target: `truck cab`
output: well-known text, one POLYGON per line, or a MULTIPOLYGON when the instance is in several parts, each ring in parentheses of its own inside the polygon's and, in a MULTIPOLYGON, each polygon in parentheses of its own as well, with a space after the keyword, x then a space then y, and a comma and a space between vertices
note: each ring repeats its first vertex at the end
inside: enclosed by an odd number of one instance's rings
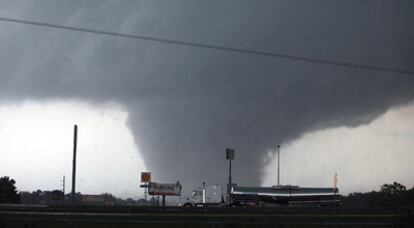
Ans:
POLYGON ((220 185, 204 186, 203 184, 203 187, 200 187, 193 190, 190 196, 184 196, 180 197, 179 206, 188 207, 214 206, 219 206, 224 205, 224 201, 222 193, 222 189, 220 185))

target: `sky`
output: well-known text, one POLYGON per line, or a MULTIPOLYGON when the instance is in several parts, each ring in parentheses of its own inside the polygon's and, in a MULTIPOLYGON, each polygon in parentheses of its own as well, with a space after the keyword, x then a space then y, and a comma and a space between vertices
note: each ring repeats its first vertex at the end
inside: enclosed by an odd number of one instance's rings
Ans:
MULTIPOLYGON (((282 183, 306 186, 330 186, 335 172, 339 175, 339 186, 343 193, 376 189, 383 183, 398 180, 409 187, 414 185, 412 167, 406 162, 413 152, 412 132, 407 128, 413 122, 414 75, 331 65, 155 42, 56 29, 0 21, 0 97, 1 135, 0 144, 2 161, 12 161, 0 167, 0 175, 8 175, 16 179, 18 187, 25 190, 41 188, 59 188, 62 175, 70 176, 71 133, 74 124, 79 124, 81 147, 79 151, 80 165, 79 191, 92 193, 111 192, 125 197, 142 194, 138 188, 140 171, 152 171, 153 181, 174 183, 179 179, 186 192, 203 182, 225 184, 227 177, 226 148, 235 148, 234 181, 240 185, 275 185, 275 147, 280 143, 282 158, 282 183), (27 160, 29 151, 36 151, 39 156, 27 160), (40 139, 55 137, 47 142, 40 139), (115 179, 123 184, 113 185, 115 179)), ((153 1, 112 0, 68 1, 38 0, 1 0, 0 17, 33 21, 204 44, 397 69, 414 71, 414 31, 412 27, 414 3, 409 1, 370 0, 366 1, 321 0, 309 1, 240 0, 216 1, 187 0, 153 1)))
MULTIPOLYGON (((285 145, 281 149, 281 184, 301 185, 303 182, 319 186, 334 186, 334 174, 337 173, 337 185, 343 193, 358 191, 366 192, 374 190, 379 191, 381 183, 391 183, 395 181, 413 187, 412 175, 414 168, 411 164, 414 159, 414 144, 412 140, 414 136, 414 101, 406 106, 394 108, 389 110, 368 124, 361 125, 356 127, 348 127, 344 126, 319 130, 307 133, 285 145)), ((265 158, 266 163, 264 185, 269 186, 274 185, 278 179, 273 175, 277 170, 276 159, 265 158)))
POLYGON ((134 143, 133 136, 127 124, 128 113, 119 105, 112 103, 97 106, 76 100, 65 101, 53 100, 54 101, 40 102, 26 101, 19 104, 0 105, 0 144, 2 148, 2 163, 0 170, 1 175, 8 175, 18 181, 17 185, 20 191, 47 190, 63 189, 63 176, 65 176, 65 193, 71 192, 71 164, 73 152, 73 122, 79 126, 78 130, 77 179, 76 189, 84 194, 93 194, 110 193, 124 197, 136 197, 144 193, 139 187, 139 175, 141 171, 146 169, 138 148, 134 143))

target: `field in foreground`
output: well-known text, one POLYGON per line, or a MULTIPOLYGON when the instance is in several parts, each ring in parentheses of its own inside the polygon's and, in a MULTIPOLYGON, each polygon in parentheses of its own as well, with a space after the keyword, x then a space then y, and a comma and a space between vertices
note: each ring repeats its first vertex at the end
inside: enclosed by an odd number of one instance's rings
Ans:
POLYGON ((97 227, 147 227, 151 228, 160 227, 283 227, 414 227, 414 208, 345 208, 341 207, 333 208, 250 208, 183 208, 171 207, 163 208, 141 207, 53 207, 31 206, 8 206, 2 205, 0 209, 0 228, 44 228, 97 227))

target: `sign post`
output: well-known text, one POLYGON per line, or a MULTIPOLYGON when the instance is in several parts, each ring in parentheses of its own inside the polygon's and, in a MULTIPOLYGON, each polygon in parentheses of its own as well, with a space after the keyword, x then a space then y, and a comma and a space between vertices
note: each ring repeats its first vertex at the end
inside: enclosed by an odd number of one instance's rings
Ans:
POLYGON ((147 193, 149 185, 149 182, 151 182, 151 172, 141 172, 141 183, 142 183, 144 184, 139 186, 145 188, 145 192, 144 194, 146 202, 148 201, 147 198, 147 193))

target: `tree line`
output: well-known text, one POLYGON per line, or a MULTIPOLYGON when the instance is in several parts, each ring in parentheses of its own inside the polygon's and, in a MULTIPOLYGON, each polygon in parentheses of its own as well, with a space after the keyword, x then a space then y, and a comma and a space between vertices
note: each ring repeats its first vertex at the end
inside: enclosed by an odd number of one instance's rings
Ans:
POLYGON ((393 182, 392 184, 384 184, 381 186, 379 191, 374 191, 363 193, 357 193, 359 192, 352 193, 347 196, 343 196, 341 201, 342 205, 349 206, 354 206, 358 207, 367 206, 414 206, 414 188, 408 189, 403 185, 397 182, 393 182))
MULTIPOLYGON (((381 186, 379 191, 374 191, 363 193, 356 192, 340 198, 342 205, 354 207, 373 206, 414 206, 414 188, 408 189, 403 185, 397 182, 394 182, 390 184, 384 184, 381 186)), ((18 192, 18 191, 15 185, 16 181, 6 176, 0 178, 0 203, 13 204, 21 203, 26 204, 57 204, 59 200, 63 203, 66 201, 70 202, 70 194, 63 195, 63 192, 58 190, 52 191, 43 191, 39 190, 31 192, 18 192), (59 199, 59 194, 61 195, 59 199)), ((102 193, 104 194, 94 196, 101 198, 104 203, 111 202, 112 205, 148 205, 148 202, 144 200, 135 200, 130 198, 126 199, 117 198, 109 193, 102 193)), ((84 195, 77 193, 75 197, 76 202, 81 204, 81 200, 84 195)), ((149 203, 156 205, 156 200, 154 199, 149 203)))

